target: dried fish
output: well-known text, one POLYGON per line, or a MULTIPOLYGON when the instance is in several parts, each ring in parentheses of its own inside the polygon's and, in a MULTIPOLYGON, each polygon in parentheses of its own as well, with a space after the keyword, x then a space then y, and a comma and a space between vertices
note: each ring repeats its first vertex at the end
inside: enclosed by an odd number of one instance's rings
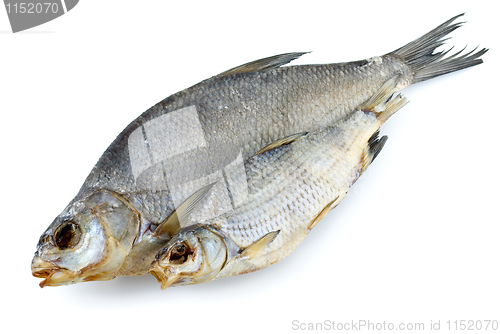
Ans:
MULTIPOLYGON (((382 86, 379 92, 358 110, 331 127, 300 136, 288 144, 282 144, 249 159, 244 165, 248 182, 248 199, 236 209, 213 218, 181 229, 158 254, 150 270, 161 284, 162 289, 171 286, 203 283, 214 279, 243 274, 264 268, 281 260, 291 253, 310 231, 325 215, 342 201, 351 186, 375 159, 388 138, 378 136, 380 126, 392 115, 408 102, 400 94, 387 102, 397 83, 396 76, 382 86)), ((208 196, 207 201, 218 201, 218 196, 208 196)))
MULTIPOLYGON (((394 90, 444 74, 479 64, 486 49, 465 54, 460 53, 444 58, 447 52, 435 52, 436 48, 442 45, 447 35, 462 24, 454 22, 458 15, 420 38, 384 56, 346 63, 281 67, 304 53, 292 53, 275 56, 249 63, 224 72, 165 99, 148 110, 127 126, 104 153, 87 178, 76 196, 41 236, 32 265, 32 274, 43 279, 41 286, 70 284, 85 281, 112 279, 116 276, 146 274, 157 252, 172 237, 172 231, 165 227, 176 213, 176 209, 191 195, 224 177, 228 185, 226 189, 218 187, 212 191, 219 191, 220 201, 205 215, 214 217, 235 208, 244 201, 247 191, 239 180, 244 161, 263 148, 298 133, 315 131, 334 124, 371 97, 384 82, 396 76, 394 90)), ((194 207, 203 194, 197 194, 190 205, 194 207)))

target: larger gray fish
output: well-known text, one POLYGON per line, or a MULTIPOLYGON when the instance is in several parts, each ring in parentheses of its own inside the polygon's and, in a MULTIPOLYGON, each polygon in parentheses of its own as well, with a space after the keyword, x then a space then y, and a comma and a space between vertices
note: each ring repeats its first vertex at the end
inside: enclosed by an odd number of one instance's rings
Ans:
MULTIPOLYGON (((381 150, 387 137, 378 138, 378 129, 389 117, 406 104, 406 99, 400 96, 386 103, 396 84, 396 80, 390 80, 364 106, 333 126, 316 132, 294 137, 291 142, 266 151, 249 159, 244 165, 248 192, 247 199, 238 208, 213 218, 184 228, 177 233, 158 254, 150 271, 159 281, 164 289, 169 286, 195 284, 229 276, 238 275, 264 268, 281 260, 291 253, 321 219, 344 198, 351 185, 356 181, 381 150)), ((207 202, 220 200, 217 196, 208 196, 207 202)))
MULTIPOLYGON (((232 166, 238 166, 263 147, 280 139, 299 132, 314 131, 333 124, 370 98, 383 83, 397 74, 396 91, 410 84, 479 64, 486 50, 444 57, 447 52, 435 52, 447 35, 462 24, 453 22, 456 16, 420 38, 386 55, 349 63, 280 67, 303 54, 291 53, 263 59, 234 68, 169 97, 154 106, 133 121, 116 139, 104 153, 87 178, 76 196, 41 236, 32 264, 32 275, 45 279, 39 285, 62 285, 86 281, 111 279, 117 276, 145 274, 158 249, 172 236, 167 228, 154 229, 165 221, 184 200, 199 189, 223 177, 230 183, 232 166)), ((213 217, 232 208, 238 200, 230 186, 228 194, 220 194, 227 199, 212 210, 213 217)))

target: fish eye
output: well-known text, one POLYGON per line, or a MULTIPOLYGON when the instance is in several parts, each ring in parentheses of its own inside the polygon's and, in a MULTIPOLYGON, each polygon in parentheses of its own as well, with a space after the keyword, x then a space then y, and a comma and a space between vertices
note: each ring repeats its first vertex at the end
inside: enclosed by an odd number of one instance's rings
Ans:
POLYGON ((81 235, 81 231, 79 226, 73 222, 69 221, 65 221, 58 227, 54 235, 54 242, 56 246, 60 249, 66 249, 75 246, 79 242, 81 235))
POLYGON ((170 253, 169 257, 169 261, 172 263, 177 264, 181 264, 185 263, 189 255, 193 253, 190 248, 190 247, 183 243, 179 243, 179 244, 174 245, 170 253))

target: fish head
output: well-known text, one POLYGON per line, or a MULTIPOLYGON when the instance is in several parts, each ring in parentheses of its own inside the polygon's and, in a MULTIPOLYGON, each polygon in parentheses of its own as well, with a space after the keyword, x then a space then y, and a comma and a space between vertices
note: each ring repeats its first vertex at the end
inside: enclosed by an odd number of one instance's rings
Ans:
POLYGON ((40 287, 67 285, 85 281, 106 280, 114 278, 131 249, 139 231, 140 221, 138 212, 124 199, 112 192, 104 190, 100 190, 84 198, 72 202, 53 222, 41 236, 31 266, 33 276, 45 279, 40 283, 40 287))
POLYGON ((164 289, 170 286, 194 284, 210 281, 218 274, 225 264, 228 256, 227 248, 223 237, 208 228, 197 226, 183 229, 170 240, 158 253, 150 269, 150 273, 154 275, 164 289))

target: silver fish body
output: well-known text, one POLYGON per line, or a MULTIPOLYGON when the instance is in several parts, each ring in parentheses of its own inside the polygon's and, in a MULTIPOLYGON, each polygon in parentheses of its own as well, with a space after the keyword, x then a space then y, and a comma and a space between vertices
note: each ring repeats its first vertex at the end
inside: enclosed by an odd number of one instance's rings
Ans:
POLYGON ((129 125, 103 155, 86 180, 77 198, 84 197, 98 189, 105 189, 122 194, 153 224, 158 224, 170 214, 189 194, 208 183, 206 176, 217 172, 238 158, 244 161, 265 146, 282 138, 301 132, 312 132, 334 124, 372 96, 381 85, 396 74, 400 74, 397 90, 411 84, 414 75, 410 67, 391 55, 374 60, 339 64, 292 66, 247 73, 240 73, 227 76, 216 76, 172 96, 154 106, 129 125), (190 182, 198 183, 191 188, 187 187, 190 182))
MULTIPOLYGON (((280 146, 250 158, 244 165, 248 189, 247 199, 234 210, 192 226, 186 227, 173 237, 159 253, 150 271, 162 283, 162 287, 200 283, 213 279, 242 274, 264 268, 283 259, 292 252, 324 215, 341 202, 351 186, 366 169, 380 151, 387 137, 378 138, 378 129, 389 117, 406 103, 406 99, 399 96, 385 104, 397 81, 391 79, 363 108, 354 112, 334 126, 301 136, 289 144, 280 146), (221 253, 226 255, 224 263, 220 259, 221 253)), ((211 201, 218 201, 218 196, 209 196, 203 206, 211 206, 211 201)))
POLYGON ((387 80, 397 76, 396 91, 410 84, 481 63, 480 57, 485 50, 462 57, 452 56, 442 61, 443 53, 433 53, 435 48, 442 43, 442 38, 458 27, 459 23, 451 24, 455 17, 441 25, 430 33, 431 37, 417 40, 400 49, 382 56, 348 63, 279 67, 303 54, 299 53, 286 54, 256 61, 254 66, 243 65, 213 77, 165 99, 148 110, 131 123, 108 148, 87 178, 76 198, 84 197, 96 190, 104 189, 122 194, 151 223, 157 225, 193 192, 209 182, 207 176, 217 172, 238 158, 244 161, 265 146, 282 138, 301 132, 312 132, 334 124, 371 97, 387 80), (267 70, 269 59, 273 59, 277 62, 267 70))
MULTIPOLYGON (((435 48, 441 45, 444 37, 461 24, 453 22, 458 16, 444 23, 426 35, 393 52, 366 60, 347 63, 280 67, 302 54, 295 53, 276 56, 243 65, 220 74, 165 99, 148 110, 131 123, 106 150, 85 181, 77 195, 41 236, 32 265, 32 274, 37 277, 46 278, 41 285, 60 285, 89 280, 109 279, 115 276, 145 274, 156 253, 172 235, 155 233, 155 228, 162 224, 184 200, 199 189, 222 178, 227 178, 232 165, 240 165, 263 147, 295 133, 315 131, 334 124, 371 97, 384 82, 396 76, 395 91, 411 84, 481 63, 480 57, 486 50, 462 56, 453 55, 443 60, 444 53, 434 53, 435 48), (131 245, 127 244, 117 257, 108 252, 101 252, 100 256, 88 257, 79 246, 85 239, 85 233, 73 217, 83 207, 94 215, 97 230, 116 241, 122 237, 105 231, 134 231, 136 237, 131 245), (124 215, 111 215, 106 220, 99 216, 100 206, 87 198, 112 194, 119 206, 129 211, 124 215), (74 261, 80 256, 88 260, 77 273, 61 259, 66 257, 74 261), (69 271, 66 276, 74 279, 55 279, 57 271, 69 271), (63 252, 55 263, 51 254, 63 252), (123 228, 123 216, 131 225, 123 228), (57 231, 63 231, 60 240, 56 240, 57 231), (117 263, 107 265, 110 257, 117 263)), ((222 208, 213 208, 212 216, 228 210, 228 204, 222 208)), ((107 237, 100 249, 111 249, 107 237)), ((233 189, 229 189, 228 198, 233 198, 233 189)))

